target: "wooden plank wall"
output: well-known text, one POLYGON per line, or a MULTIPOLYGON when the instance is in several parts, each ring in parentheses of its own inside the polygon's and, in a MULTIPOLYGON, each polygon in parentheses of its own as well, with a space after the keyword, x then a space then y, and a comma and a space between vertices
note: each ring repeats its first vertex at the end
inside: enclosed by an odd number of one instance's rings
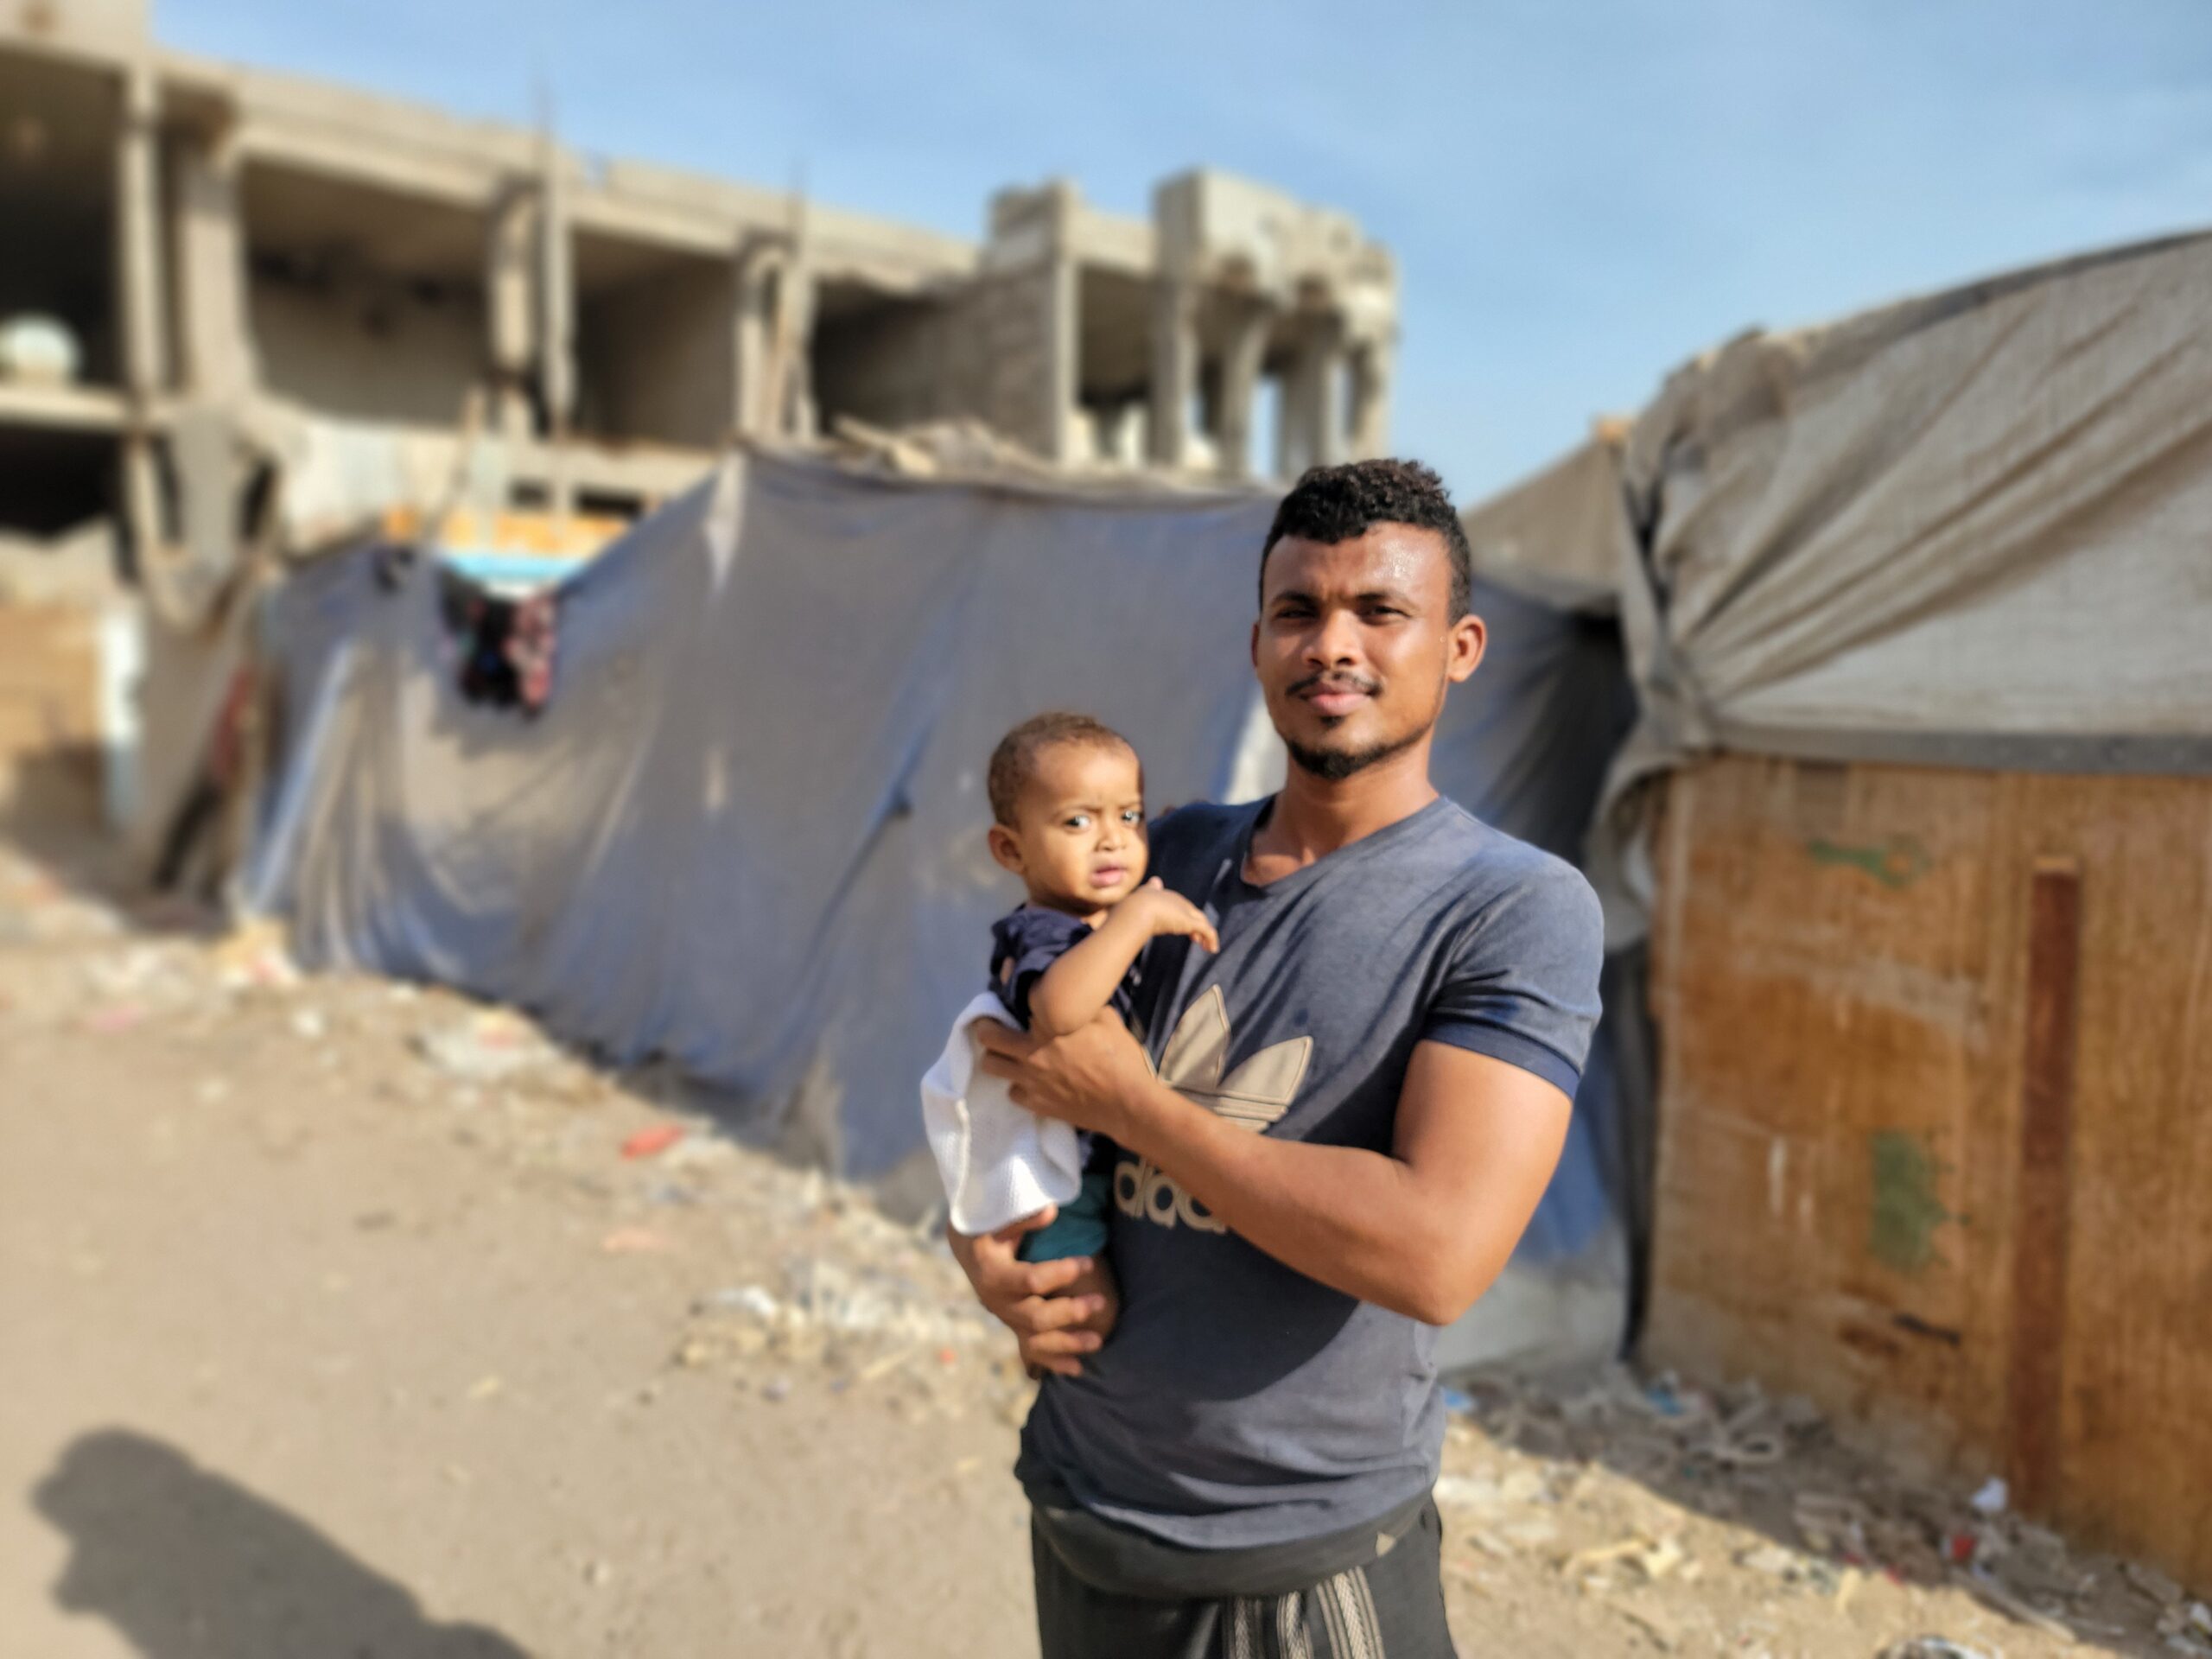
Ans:
POLYGON ((99 814, 101 785, 97 612, 71 604, 0 604, 0 816, 92 821, 99 814))
POLYGON ((1646 1358, 1713 1379, 1758 1376, 1776 1390, 1803 1392, 1888 1451, 1967 1479, 2005 1473, 2031 1506, 2090 1540, 2149 1557, 2196 1586, 2212 1586, 2212 779, 2028 775, 1726 757, 1677 774, 1668 785, 1652 973, 1662 1052, 1653 1282, 1646 1358))

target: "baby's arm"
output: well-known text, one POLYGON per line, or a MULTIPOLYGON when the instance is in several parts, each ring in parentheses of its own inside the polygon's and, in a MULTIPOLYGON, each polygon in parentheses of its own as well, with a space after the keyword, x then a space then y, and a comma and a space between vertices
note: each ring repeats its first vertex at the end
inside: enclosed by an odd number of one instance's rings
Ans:
POLYGON ((1047 1039, 1086 1025, 1109 1006, 1116 990, 1147 944, 1155 937, 1177 934, 1191 938, 1210 950, 1219 949, 1216 930, 1202 912, 1179 895, 1166 891, 1155 879, 1116 906, 1104 923, 1064 954, 1038 978, 1029 995, 1030 1031, 1047 1039))

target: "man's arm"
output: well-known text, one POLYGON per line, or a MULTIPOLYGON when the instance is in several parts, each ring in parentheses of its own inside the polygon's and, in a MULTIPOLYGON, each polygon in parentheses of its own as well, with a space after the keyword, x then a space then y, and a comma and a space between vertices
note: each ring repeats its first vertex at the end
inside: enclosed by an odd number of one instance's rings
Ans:
POLYGON ((1402 1090, 1393 1145, 1389 1154, 1273 1139, 1254 1134, 1185 1099, 1153 1077, 1133 1039, 1107 1021, 1042 1043, 1007 1030, 982 1030, 985 1068, 1009 1079, 1017 1104, 1096 1130, 1153 1162, 1249 1243, 1329 1287, 1432 1325, 1449 1324, 1473 1304, 1502 1269, 1541 1198, 1564 1144, 1572 1104, 1558 1087, 1510 1064, 1434 1040, 1416 1046, 1402 1090))
POLYGON ((1185 898, 1165 890, 1157 877, 1120 903, 1096 931, 1065 952, 1037 980, 1028 995, 1029 1029, 1039 1036, 1053 1037, 1090 1022, 1109 1007, 1115 992, 1147 943, 1161 934, 1186 934, 1212 950, 1219 944, 1211 922, 1185 898))

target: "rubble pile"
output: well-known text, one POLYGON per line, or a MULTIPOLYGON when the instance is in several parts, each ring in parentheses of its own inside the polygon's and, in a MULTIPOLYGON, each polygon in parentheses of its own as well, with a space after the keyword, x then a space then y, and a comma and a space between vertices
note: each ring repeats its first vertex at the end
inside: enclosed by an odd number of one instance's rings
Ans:
POLYGON ((1446 1560, 1447 1574, 1494 1592, 1535 1567, 1554 1576, 1555 1594, 1599 1606, 1661 1651, 1879 1651, 1899 1659, 1994 1659, 2109 1643, 2120 1652, 2212 1654, 2212 1611, 2167 1577, 2139 1564, 2075 1552, 2059 1535, 2012 1514, 2002 1480, 1971 1486, 1922 1479, 1854 1452, 1808 1401, 1770 1397, 1752 1381, 1713 1392, 1619 1367, 1573 1389, 1491 1378, 1451 1396, 1454 1412, 1438 1498, 1459 1541, 1446 1560), (1853 1649, 1831 1638, 1904 1620, 1964 1626, 1974 1640, 1932 1630, 1853 1649))

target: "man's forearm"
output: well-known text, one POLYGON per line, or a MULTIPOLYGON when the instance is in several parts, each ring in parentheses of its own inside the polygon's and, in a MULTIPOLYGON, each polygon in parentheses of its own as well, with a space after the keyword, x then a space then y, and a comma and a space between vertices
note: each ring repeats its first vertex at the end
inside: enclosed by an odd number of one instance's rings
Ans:
POLYGON ((1255 1247, 1332 1288, 1428 1323, 1448 1324, 1485 1288, 1515 1242, 1483 1239, 1480 1217, 1470 1217, 1446 1195, 1427 1192, 1411 1165, 1383 1153, 1268 1138, 1251 1133, 1157 1084, 1128 1103, 1120 1143, 1149 1160, 1255 1247))

